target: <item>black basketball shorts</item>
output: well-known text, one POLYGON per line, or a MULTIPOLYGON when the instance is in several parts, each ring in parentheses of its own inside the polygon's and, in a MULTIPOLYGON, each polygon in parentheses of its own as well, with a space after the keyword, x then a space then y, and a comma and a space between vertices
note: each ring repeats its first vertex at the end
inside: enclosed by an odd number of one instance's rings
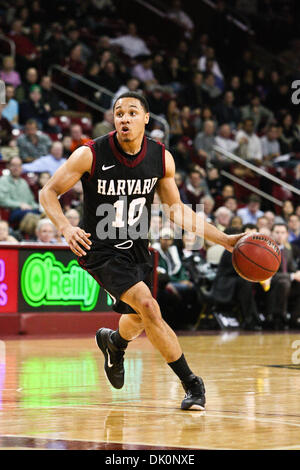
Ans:
POLYGON ((152 289, 152 275, 153 267, 152 258, 148 248, 148 240, 135 241, 130 248, 118 248, 111 244, 99 243, 92 245, 92 248, 85 256, 77 258, 80 266, 91 274, 103 289, 104 288, 111 297, 114 303, 113 310, 121 314, 132 313, 136 313, 131 306, 120 300, 121 295, 132 286, 141 281, 145 282, 151 291, 152 289))

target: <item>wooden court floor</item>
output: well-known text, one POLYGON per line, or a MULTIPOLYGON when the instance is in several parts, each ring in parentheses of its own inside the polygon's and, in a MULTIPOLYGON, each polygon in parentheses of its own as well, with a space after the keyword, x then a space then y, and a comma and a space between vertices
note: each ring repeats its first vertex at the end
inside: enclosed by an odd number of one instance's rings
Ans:
POLYGON ((25 338, 0 340, 0 449, 216 449, 300 449, 300 336, 298 332, 241 334, 228 332, 222 333, 185 335, 178 337, 192 370, 203 377, 207 391, 207 408, 205 412, 179 410, 184 393, 179 381, 145 337, 141 337, 130 344, 126 354, 126 384, 122 390, 115 390, 109 386, 103 371, 103 359, 95 344, 94 337, 74 338, 25 338))

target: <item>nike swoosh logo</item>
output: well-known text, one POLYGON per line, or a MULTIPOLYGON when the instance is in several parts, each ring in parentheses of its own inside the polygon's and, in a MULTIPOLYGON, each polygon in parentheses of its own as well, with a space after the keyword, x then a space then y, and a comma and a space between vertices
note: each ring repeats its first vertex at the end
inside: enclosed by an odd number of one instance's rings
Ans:
POLYGON ((113 364, 111 364, 110 359, 109 349, 107 348, 108 363, 108 366, 109 368, 113 367, 113 364))
POLYGON ((116 165, 107 166, 103 165, 102 168, 103 171, 107 170, 114 167, 116 165))

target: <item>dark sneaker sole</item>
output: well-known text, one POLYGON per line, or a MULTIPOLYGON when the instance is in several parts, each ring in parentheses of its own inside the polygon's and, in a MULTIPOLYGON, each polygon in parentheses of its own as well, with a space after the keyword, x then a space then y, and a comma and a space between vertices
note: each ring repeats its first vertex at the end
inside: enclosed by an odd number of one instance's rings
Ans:
POLYGON ((181 409, 184 410, 192 410, 205 411, 205 406, 204 406, 197 404, 193 404, 189 405, 185 404, 181 404, 181 409))
POLYGON ((101 332, 105 331, 104 330, 108 331, 112 331, 112 330, 105 328, 101 328, 96 332, 95 339, 97 345, 102 352, 104 356, 105 363, 104 364, 104 369, 107 377, 110 383, 113 387, 117 389, 121 389, 122 388, 124 384, 124 380, 120 382, 118 380, 118 383, 114 381, 114 379, 113 374, 111 377, 110 375, 111 369, 108 364, 109 363, 109 359, 107 351, 107 345, 103 344, 101 332))

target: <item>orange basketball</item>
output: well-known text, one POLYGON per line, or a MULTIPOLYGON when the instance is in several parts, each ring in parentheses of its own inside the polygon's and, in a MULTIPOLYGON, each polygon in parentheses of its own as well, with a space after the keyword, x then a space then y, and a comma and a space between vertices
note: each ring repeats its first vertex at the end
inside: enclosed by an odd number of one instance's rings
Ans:
POLYGON ((247 280, 254 282, 264 281, 274 275, 279 268, 281 261, 281 253, 277 244, 268 236, 257 233, 251 233, 241 238, 235 245, 232 255, 232 262, 235 269, 239 275, 247 280))

